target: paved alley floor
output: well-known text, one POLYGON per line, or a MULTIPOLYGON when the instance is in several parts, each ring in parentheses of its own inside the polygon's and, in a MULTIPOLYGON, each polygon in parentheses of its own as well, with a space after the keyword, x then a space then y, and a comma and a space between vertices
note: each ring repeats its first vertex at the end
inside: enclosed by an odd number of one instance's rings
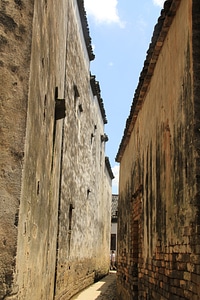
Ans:
POLYGON ((116 272, 114 271, 110 271, 110 272, 107 276, 103 278, 99 281, 90 286, 84 290, 80 293, 73 297, 71 300, 116 300, 116 272))

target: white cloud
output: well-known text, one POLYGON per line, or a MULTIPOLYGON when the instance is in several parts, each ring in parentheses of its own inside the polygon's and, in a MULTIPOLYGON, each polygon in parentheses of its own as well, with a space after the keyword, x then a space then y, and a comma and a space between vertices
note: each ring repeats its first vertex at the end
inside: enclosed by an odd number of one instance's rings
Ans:
POLYGON ((112 184, 113 190, 118 191, 119 177, 119 165, 114 165, 116 166, 112 167, 112 169, 113 175, 116 177, 112 180, 112 184))
POLYGON ((153 0, 154 5, 158 6, 162 8, 165 1, 166 0, 153 0))
POLYGON ((121 28, 124 28, 125 24, 121 21, 119 16, 117 7, 118 1, 116 0, 85 0, 85 7, 88 15, 90 15, 94 18, 97 23, 105 23, 109 24, 114 23, 118 24, 121 28))

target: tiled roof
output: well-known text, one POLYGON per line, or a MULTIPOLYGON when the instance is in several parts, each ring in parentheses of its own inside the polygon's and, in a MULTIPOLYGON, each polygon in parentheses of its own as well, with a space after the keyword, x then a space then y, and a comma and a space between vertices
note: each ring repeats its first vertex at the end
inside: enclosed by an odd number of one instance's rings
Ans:
POLYGON ((120 162, 126 147, 128 143, 137 118, 139 112, 142 107, 145 97, 147 90, 154 72, 155 66, 157 61, 164 42, 168 32, 178 8, 181 0, 167 0, 164 4, 164 9, 161 10, 161 14, 159 18, 156 26, 155 26, 153 35, 147 54, 143 69, 140 75, 139 82, 135 92, 129 116, 126 122, 124 133, 119 148, 116 158, 116 162, 120 162))
POLYGON ((93 52, 92 46, 91 43, 91 38, 89 33, 89 29, 87 20, 86 13, 84 6, 84 1, 82 0, 77 0, 77 2, 79 10, 80 17, 83 31, 84 38, 88 54, 90 61, 94 60, 95 56, 93 52))
POLYGON ((100 86, 98 81, 96 81, 96 77, 93 75, 91 75, 90 78, 90 82, 93 94, 93 95, 97 96, 98 101, 101 113, 104 123, 105 124, 107 124, 107 120, 105 111, 104 107, 103 100, 101 97, 101 93, 100 86))
POLYGON ((110 162, 108 157, 105 157, 105 164, 107 168, 109 175, 111 179, 114 179, 114 177, 111 167, 110 162))

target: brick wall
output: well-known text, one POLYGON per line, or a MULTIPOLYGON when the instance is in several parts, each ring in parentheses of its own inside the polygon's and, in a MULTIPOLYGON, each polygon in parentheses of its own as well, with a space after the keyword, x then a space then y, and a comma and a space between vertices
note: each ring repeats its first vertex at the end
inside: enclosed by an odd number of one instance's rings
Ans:
POLYGON ((200 299, 200 277, 199 268, 200 264, 199 245, 199 182, 198 178, 199 168, 198 152, 199 130, 199 108, 198 103, 199 87, 199 4, 195 1, 167 1, 162 15, 155 29, 152 45, 150 47, 140 83, 135 96, 127 127, 117 156, 120 163, 119 217, 118 256, 120 263, 118 273, 118 289, 119 299, 193 299, 200 299), (135 279, 132 275, 133 261, 138 261, 135 271, 135 279), (138 229, 138 239, 134 233, 137 225, 138 229))

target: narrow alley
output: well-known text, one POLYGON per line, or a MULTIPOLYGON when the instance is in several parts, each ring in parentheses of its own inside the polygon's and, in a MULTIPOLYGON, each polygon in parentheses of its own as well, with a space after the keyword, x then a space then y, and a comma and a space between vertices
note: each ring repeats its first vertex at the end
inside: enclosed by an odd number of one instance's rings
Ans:
POLYGON ((128 1, 52 0, 0 0, 0 252, 0 300, 200 300, 200 0, 164 0, 128 1), (156 12, 155 7, 163 5, 153 30, 148 49, 142 48, 147 42, 146 28, 149 30, 156 12), (106 16, 99 22, 93 22, 102 13, 106 16), (93 8, 96 12, 94 20, 90 19, 93 8), (95 40, 90 35, 90 24, 95 40), (98 63, 94 62, 96 49, 98 63), (109 9, 112 5, 113 14, 109 9))
POLYGON ((116 272, 114 271, 110 271, 110 272, 107 276, 103 278, 99 281, 90 286, 84 290, 80 293, 74 296, 71 300, 116 300, 116 272))

